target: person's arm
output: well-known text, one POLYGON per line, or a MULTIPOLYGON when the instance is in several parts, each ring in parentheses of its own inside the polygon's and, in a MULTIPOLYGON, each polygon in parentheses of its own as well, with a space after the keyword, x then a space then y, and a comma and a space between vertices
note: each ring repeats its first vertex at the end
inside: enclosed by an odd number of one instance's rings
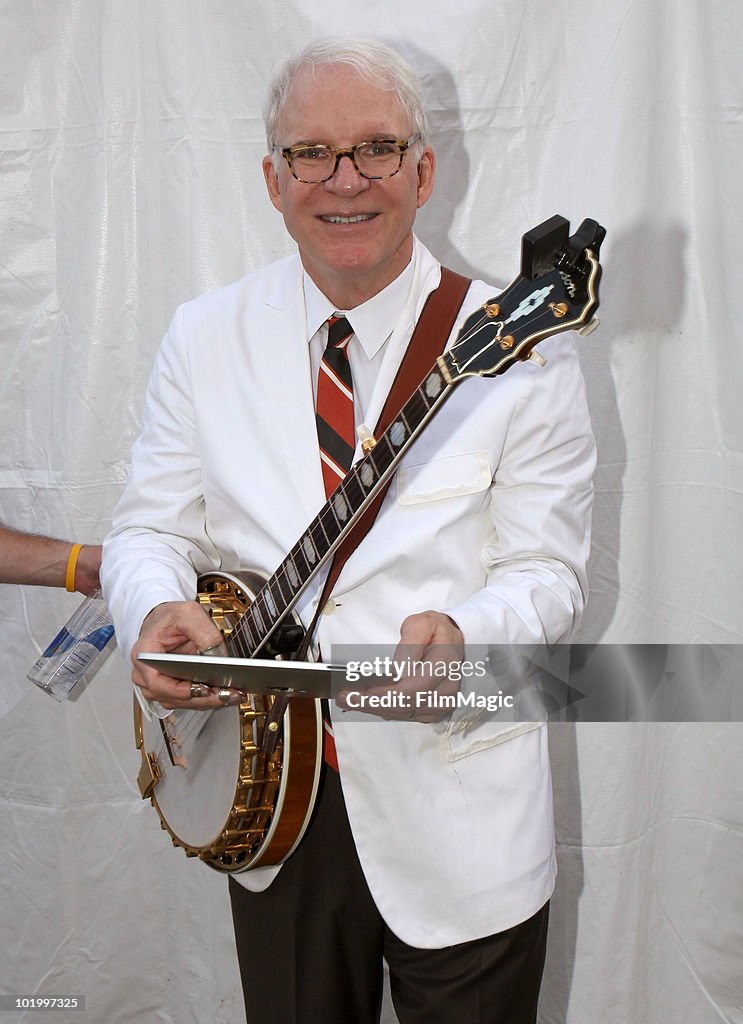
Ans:
MULTIPOLYGON (((411 614, 401 623, 400 642, 393 657, 400 662, 458 662, 465 646, 545 648, 568 642, 580 622, 587 594, 586 567, 590 544, 590 524, 595 447, 575 345, 568 339, 554 339, 554 344, 545 346, 548 367, 525 370, 523 391, 511 414, 508 431, 494 476, 489 506, 492 528, 481 551, 458 550, 457 558, 477 558, 487 573, 485 585, 457 606, 411 614)), ((415 693, 429 685, 419 676, 404 677, 396 688, 411 699, 400 711, 385 711, 383 717, 412 717, 407 708, 415 705, 415 693)), ((436 687, 444 694, 458 689, 445 676, 430 675, 443 681, 436 687)), ((422 722, 442 716, 423 712, 414 716, 422 722)), ((369 693, 383 693, 386 687, 370 688, 369 693)), ((337 703, 347 707, 343 693, 337 703)))
POLYGON ((588 593, 587 564, 590 551, 591 515, 596 454, 583 381, 575 345, 570 335, 550 339, 540 348, 547 359, 546 367, 529 368, 529 384, 513 411, 506 440, 494 478, 490 507, 493 529, 479 556, 487 572, 487 585, 460 604, 445 610, 460 627, 468 644, 533 645, 549 647, 568 642, 580 623, 588 593))
POLYGON ((65 587, 90 596, 99 586, 99 571, 101 560, 101 545, 76 546, 67 541, 21 532, 0 525, 0 583, 55 587, 65 587))
POLYGON ((132 679, 143 702, 156 702, 165 709, 187 705, 195 710, 221 706, 219 700, 204 686, 205 696, 191 701, 190 683, 176 680, 136 661, 138 652, 194 653, 211 647, 222 639, 219 630, 195 601, 198 574, 219 565, 219 555, 206 527, 199 441, 182 317, 178 312, 159 351, 147 388, 142 431, 133 449, 131 470, 125 491, 114 512, 111 532, 105 541, 102 575, 105 599, 114 620, 119 647, 124 656, 132 659, 132 679))
POLYGON ((178 310, 159 350, 148 383, 144 406, 142 430, 132 450, 128 482, 112 516, 112 528, 103 545, 104 554, 101 575, 106 602, 114 620, 119 648, 127 658, 139 637, 145 619, 158 605, 194 601, 198 574, 219 564, 219 556, 206 530, 200 450, 183 318, 178 310))

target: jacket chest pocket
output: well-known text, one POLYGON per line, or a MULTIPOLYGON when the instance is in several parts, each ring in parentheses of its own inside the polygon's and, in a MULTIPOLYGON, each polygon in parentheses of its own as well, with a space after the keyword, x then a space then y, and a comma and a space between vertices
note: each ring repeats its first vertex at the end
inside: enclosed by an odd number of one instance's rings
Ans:
POLYGON ((482 492, 491 485, 492 473, 487 451, 479 451, 449 456, 414 465, 405 465, 398 470, 396 478, 397 500, 400 505, 412 505, 482 492))

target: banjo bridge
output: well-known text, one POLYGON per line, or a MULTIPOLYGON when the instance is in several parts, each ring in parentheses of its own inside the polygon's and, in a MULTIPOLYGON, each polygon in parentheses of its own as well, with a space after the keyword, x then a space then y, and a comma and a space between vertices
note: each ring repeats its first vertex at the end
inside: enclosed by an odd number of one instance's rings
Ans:
POLYGON ((183 747, 183 743, 181 735, 176 729, 177 723, 174 716, 170 715, 167 719, 159 719, 160 726, 165 745, 171 764, 175 767, 179 767, 185 770, 187 769, 187 761, 183 747))

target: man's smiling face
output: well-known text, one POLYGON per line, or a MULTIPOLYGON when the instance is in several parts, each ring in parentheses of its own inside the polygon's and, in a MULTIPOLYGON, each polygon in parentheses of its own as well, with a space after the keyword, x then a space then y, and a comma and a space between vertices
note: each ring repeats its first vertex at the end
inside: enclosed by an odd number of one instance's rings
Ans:
MULTIPOLYGON (((343 157, 330 180, 313 185, 296 180, 283 157, 277 173, 270 156, 264 159, 263 168, 271 201, 282 214, 288 231, 297 243, 304 268, 318 286, 340 309, 351 309, 380 291, 402 272, 412 254, 412 229, 417 209, 425 203, 433 189, 435 159, 430 147, 425 148, 418 164, 408 151, 397 174, 381 181, 362 178, 349 158, 343 157)), ((347 64, 301 70, 292 82, 278 126, 277 138, 281 148, 301 144, 324 144, 342 148, 377 139, 408 139, 414 130, 394 93, 371 84, 347 64)))

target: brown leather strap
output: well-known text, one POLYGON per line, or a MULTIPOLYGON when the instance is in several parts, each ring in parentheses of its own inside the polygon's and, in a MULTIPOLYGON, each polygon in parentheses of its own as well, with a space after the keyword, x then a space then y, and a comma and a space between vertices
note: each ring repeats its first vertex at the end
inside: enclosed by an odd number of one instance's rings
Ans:
MULTIPOLYGON (((470 285, 471 280, 442 266, 440 284, 427 299, 374 431, 375 436, 380 435, 397 417, 405 404, 421 384, 437 358, 443 350, 470 285)), ((359 545, 372 526, 390 484, 391 479, 383 487, 339 546, 334 556, 314 617, 306 635, 306 642, 298 653, 301 660, 305 657, 318 617, 330 594, 347 559, 359 545)))
MULTIPOLYGON (((407 401, 415 392, 443 350, 470 285, 470 280, 442 266, 440 284, 428 297, 385 403, 374 433, 377 437, 393 422, 407 401)), ((390 480, 381 488, 379 493, 337 549, 313 617, 302 641, 292 660, 305 661, 319 616, 348 557, 356 549, 372 526, 389 486, 390 480)), ((271 757, 279 735, 279 727, 290 698, 285 695, 277 695, 265 723, 261 752, 271 757)))

